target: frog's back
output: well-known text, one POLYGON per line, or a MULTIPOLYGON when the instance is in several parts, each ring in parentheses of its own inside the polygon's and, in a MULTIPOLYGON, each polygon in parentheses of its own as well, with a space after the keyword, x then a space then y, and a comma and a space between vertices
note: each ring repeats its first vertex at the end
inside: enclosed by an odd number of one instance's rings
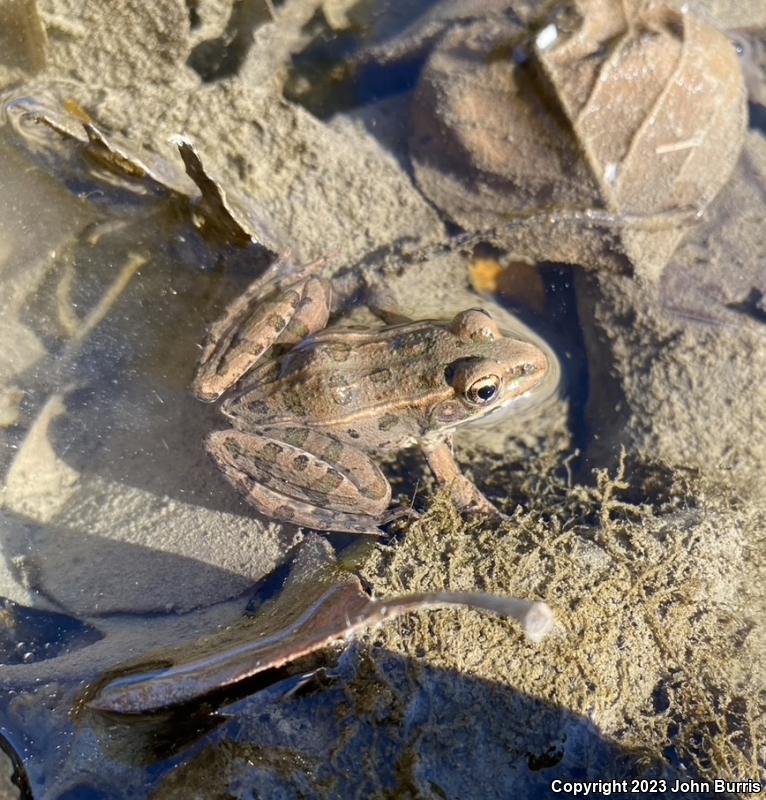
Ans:
POLYGON ((451 392, 444 380, 444 352, 449 335, 444 326, 430 321, 370 330, 329 329, 307 339, 281 358, 278 368, 265 375, 258 385, 239 397, 232 405, 235 421, 248 427, 299 424, 327 431, 364 449, 395 447, 420 437, 427 430, 431 407, 451 392))

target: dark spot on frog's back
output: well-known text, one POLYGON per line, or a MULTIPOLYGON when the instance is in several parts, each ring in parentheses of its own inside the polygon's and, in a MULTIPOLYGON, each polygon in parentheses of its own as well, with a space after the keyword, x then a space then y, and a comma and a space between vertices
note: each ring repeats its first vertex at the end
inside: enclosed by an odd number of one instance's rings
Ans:
POLYGON ((303 416, 305 412, 305 406, 302 394, 294 389, 288 389, 283 395, 282 400, 292 414, 297 417, 303 416))
POLYGON ((351 348, 350 345, 339 343, 333 343, 327 346, 327 350, 334 361, 339 362, 343 362, 347 360, 351 352, 351 348))
POLYGON ((266 320, 266 324, 273 330, 278 333, 282 331, 285 327, 287 323, 285 319, 277 314, 271 314, 266 320))
POLYGON ((330 468, 314 484, 314 489, 322 494, 329 494, 340 486, 343 481, 343 475, 337 470, 330 468))
POLYGON ((431 350, 434 345, 434 337, 431 332, 419 331, 420 332, 394 338, 391 342, 390 347, 391 352, 403 351, 409 355, 414 356, 419 356, 431 350))
POLYGON ((392 373, 390 369, 385 367, 372 371, 369 375, 369 380, 376 384, 380 384, 390 382, 392 377, 392 373))
POLYGON ((307 467, 309 463, 309 457, 305 454, 301 454, 292 459, 292 466, 296 471, 300 472, 304 471, 307 467))
POLYGON ((283 452, 283 448, 274 442, 268 442, 260 448, 259 453, 263 460, 269 463, 276 463, 283 452))
POLYGON ((238 440, 228 436, 224 441, 224 447, 227 453, 234 462, 241 460, 246 454, 238 440))
POLYGON ((341 388, 349 386, 349 380, 347 375, 342 372, 332 372, 327 376, 326 383, 329 388, 341 388))
POLYGON ((302 428, 290 428, 283 432, 281 438, 288 444, 301 449, 305 444, 309 436, 309 431, 302 428))
POLYGON ((348 436, 353 439, 355 439, 355 440, 360 438, 360 433, 356 430, 350 427, 347 431, 348 436))
POLYGON ((264 401, 258 400, 253 401, 248 401, 246 405, 246 411, 254 415, 261 416, 265 416, 269 414, 269 406, 264 401))
POLYGON ((344 447, 342 443, 334 439, 330 439, 326 447, 325 447, 322 455, 325 460, 330 463, 338 463, 341 459, 344 451, 344 447))
POLYGON ((379 420, 378 425, 379 430, 384 431, 388 431, 392 429, 398 422, 399 418, 395 415, 390 413, 387 413, 379 420))

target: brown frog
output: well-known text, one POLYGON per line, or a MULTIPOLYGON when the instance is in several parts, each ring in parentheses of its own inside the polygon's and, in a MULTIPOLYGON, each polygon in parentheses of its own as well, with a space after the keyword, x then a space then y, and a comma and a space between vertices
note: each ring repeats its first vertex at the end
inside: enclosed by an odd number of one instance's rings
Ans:
POLYGON ((503 334, 487 312, 471 308, 448 320, 403 321, 369 329, 329 327, 331 283, 315 275, 322 261, 294 270, 286 259, 279 259, 232 304, 223 317, 212 326, 193 385, 197 397, 210 403, 239 383, 236 393, 223 402, 223 411, 234 428, 211 433, 206 448, 229 481, 264 515, 300 525, 326 530, 378 535, 379 526, 402 513, 390 509, 391 487, 372 455, 419 443, 437 479, 449 488, 459 508, 498 513, 481 492, 461 473, 452 453, 452 431, 460 424, 481 418, 531 391, 541 383, 549 368, 546 356, 535 344, 503 334))

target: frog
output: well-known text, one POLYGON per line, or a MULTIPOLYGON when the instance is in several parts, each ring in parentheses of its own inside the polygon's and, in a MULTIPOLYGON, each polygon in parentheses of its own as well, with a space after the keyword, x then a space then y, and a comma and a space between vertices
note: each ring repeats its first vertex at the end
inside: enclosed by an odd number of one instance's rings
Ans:
POLYGON ((230 427, 209 433, 205 448, 226 479, 265 517, 320 531, 381 535, 384 525, 409 512, 391 504, 392 488, 378 463, 379 457, 418 444, 438 482, 448 489, 457 507, 468 514, 501 514, 488 498, 462 473, 453 452, 453 434, 457 427, 490 415, 541 386, 550 367, 547 355, 536 343, 503 332, 485 308, 471 308, 444 319, 413 319, 389 308, 370 306, 382 324, 366 327, 331 324, 333 282, 321 275, 322 259, 297 268, 288 255, 279 257, 234 300, 209 330, 193 382, 193 391, 200 400, 220 403, 230 427))

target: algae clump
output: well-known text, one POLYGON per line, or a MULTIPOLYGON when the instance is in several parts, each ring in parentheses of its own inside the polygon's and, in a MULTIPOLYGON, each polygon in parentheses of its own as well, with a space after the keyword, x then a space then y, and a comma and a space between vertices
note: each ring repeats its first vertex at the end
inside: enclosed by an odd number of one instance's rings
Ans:
MULTIPOLYGON (((567 764, 584 768, 591 779, 623 778, 648 772, 669 775, 681 770, 687 778, 758 777, 765 744, 766 682, 758 664, 763 645, 755 620, 762 606, 757 553, 763 547, 764 510, 716 493, 696 475, 672 472, 661 465, 627 465, 624 452, 615 477, 599 470, 593 485, 572 485, 551 456, 540 458, 515 491, 519 501, 506 524, 490 529, 462 520, 446 496, 438 497, 428 514, 411 527, 400 545, 379 545, 364 567, 363 574, 377 594, 417 591, 476 589, 544 600, 555 610, 559 631, 540 645, 531 644, 511 623, 466 611, 416 614, 369 635, 366 644, 377 662, 400 657, 423 695, 431 669, 454 676, 453 691, 465 693, 464 675, 472 676, 472 697, 457 698, 467 709, 466 729, 487 726, 503 738, 506 755, 515 750, 531 769, 567 764)), ((445 738, 458 722, 436 716, 419 736, 445 738)))

